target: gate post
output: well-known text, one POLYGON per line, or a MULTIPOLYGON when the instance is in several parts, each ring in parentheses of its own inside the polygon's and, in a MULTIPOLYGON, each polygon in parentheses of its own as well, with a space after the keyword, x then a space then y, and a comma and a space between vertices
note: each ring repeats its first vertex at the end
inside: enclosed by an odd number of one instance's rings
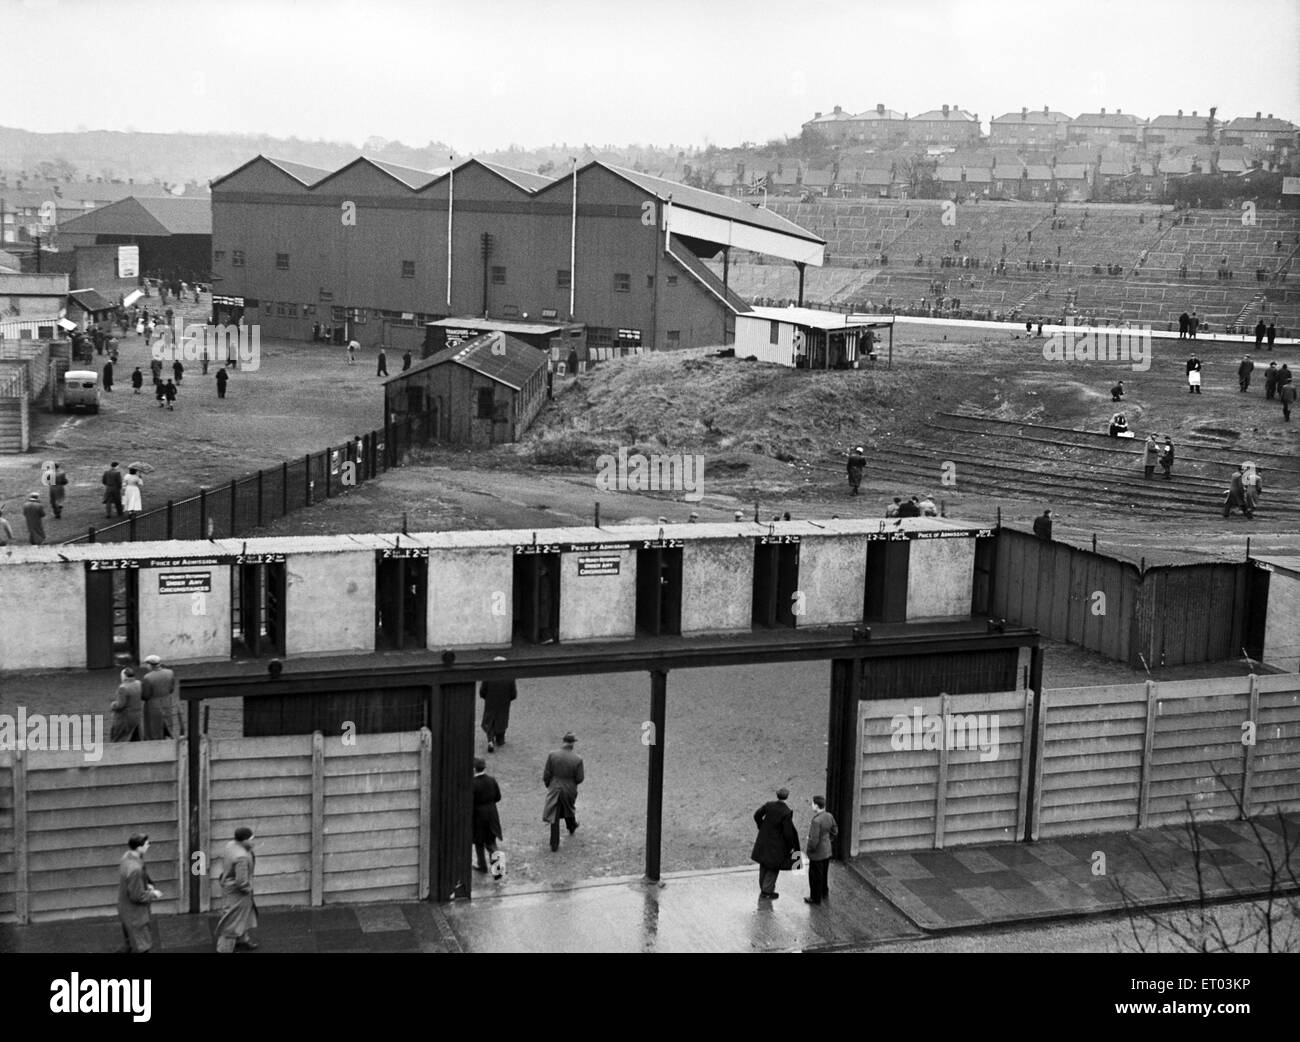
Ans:
POLYGON ((827 763, 825 792, 828 810, 837 822, 839 833, 832 845, 834 858, 842 861, 851 856, 856 815, 855 798, 859 783, 858 729, 861 659, 834 659, 831 664, 827 763))
POLYGON ((649 770, 647 790, 646 877, 652 881, 659 881, 661 869, 662 820, 664 769, 664 733, 666 718, 666 689, 667 671, 653 669, 650 673, 651 683, 651 702, 649 744, 649 770))

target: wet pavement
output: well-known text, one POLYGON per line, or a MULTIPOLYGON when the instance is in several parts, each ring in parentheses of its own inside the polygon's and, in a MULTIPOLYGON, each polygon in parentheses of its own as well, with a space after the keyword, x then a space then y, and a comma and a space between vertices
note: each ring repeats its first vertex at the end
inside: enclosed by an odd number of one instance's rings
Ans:
MULTIPOLYGON (((1019 844, 993 844, 944 850, 873 854, 831 867, 829 901, 818 907, 806 905, 807 875, 783 872, 778 881, 779 900, 759 901, 756 867, 665 874, 659 883, 633 877, 528 888, 478 881, 473 901, 263 909, 255 936, 263 952, 789 952, 872 947, 954 930, 992 929, 1014 923, 1113 913, 1127 907, 1164 908, 1203 897, 1216 902, 1298 890, 1300 813, 1256 819, 1262 843, 1244 821, 1213 822, 1200 825, 1199 883, 1190 835, 1184 826, 1019 844), (1290 839, 1290 863, 1282 856, 1290 839), (1269 871, 1267 850, 1277 868, 1269 871)), ((0 926, 0 953, 109 953, 122 943, 115 917, 0 926)), ((208 915, 158 917, 161 951, 212 952, 217 912, 208 915)))

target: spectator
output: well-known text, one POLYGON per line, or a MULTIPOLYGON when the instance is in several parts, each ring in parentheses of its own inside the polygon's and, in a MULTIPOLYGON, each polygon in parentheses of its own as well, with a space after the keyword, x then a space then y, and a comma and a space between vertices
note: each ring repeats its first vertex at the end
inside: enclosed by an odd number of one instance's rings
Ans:
POLYGON ((1042 515, 1036 518, 1033 523, 1033 531, 1036 536, 1044 540, 1050 541, 1052 537, 1052 513, 1051 509, 1045 509, 1042 515))
POLYGON ((144 863, 144 857, 150 846, 147 834, 134 834, 129 838, 127 851, 120 861, 117 907, 120 923, 125 943, 118 953, 147 953, 155 946, 154 925, 151 907, 152 903, 162 898, 162 893, 152 884, 144 863))
POLYGON ((229 377, 228 372, 226 368, 220 368, 215 375, 218 398, 223 400, 226 396, 226 390, 229 377))
POLYGON ((28 498, 23 507, 23 513, 29 537, 29 542, 33 545, 39 545, 45 542, 45 534, 43 520, 46 515, 44 508, 40 505, 40 495, 34 492, 29 494, 28 498))
POLYGON ((1164 444, 1161 448, 1159 458, 1159 463, 1163 470, 1165 479, 1170 479, 1172 469, 1175 459, 1175 453, 1170 437, 1166 435, 1164 440, 1164 444))
POLYGON ((120 672, 120 682, 115 698, 110 707, 112 714, 111 721, 110 742, 139 741, 142 722, 142 682, 136 678, 134 669, 127 667, 120 672))
POLYGON ((60 518, 68 484, 68 478, 60 463, 56 462, 50 479, 49 492, 49 500, 54 518, 60 518))

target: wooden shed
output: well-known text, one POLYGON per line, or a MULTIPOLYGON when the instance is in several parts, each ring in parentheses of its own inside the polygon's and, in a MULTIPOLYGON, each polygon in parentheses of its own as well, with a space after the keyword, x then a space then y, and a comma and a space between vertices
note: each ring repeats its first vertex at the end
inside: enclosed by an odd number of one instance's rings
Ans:
POLYGON ((516 441, 546 403, 548 354, 505 333, 493 331, 445 349, 385 381, 385 407, 390 422, 400 425, 413 420, 412 440, 491 445, 516 441))

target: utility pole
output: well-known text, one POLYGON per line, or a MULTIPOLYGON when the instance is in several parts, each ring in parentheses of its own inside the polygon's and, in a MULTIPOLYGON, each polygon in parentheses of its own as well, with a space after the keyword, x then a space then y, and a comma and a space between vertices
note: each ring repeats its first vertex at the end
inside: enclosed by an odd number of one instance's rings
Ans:
POLYGON ((485 231, 481 236, 481 246, 483 261, 482 306, 483 317, 487 319, 489 311, 488 305, 489 285, 489 262, 492 252, 493 243, 492 236, 485 231))

